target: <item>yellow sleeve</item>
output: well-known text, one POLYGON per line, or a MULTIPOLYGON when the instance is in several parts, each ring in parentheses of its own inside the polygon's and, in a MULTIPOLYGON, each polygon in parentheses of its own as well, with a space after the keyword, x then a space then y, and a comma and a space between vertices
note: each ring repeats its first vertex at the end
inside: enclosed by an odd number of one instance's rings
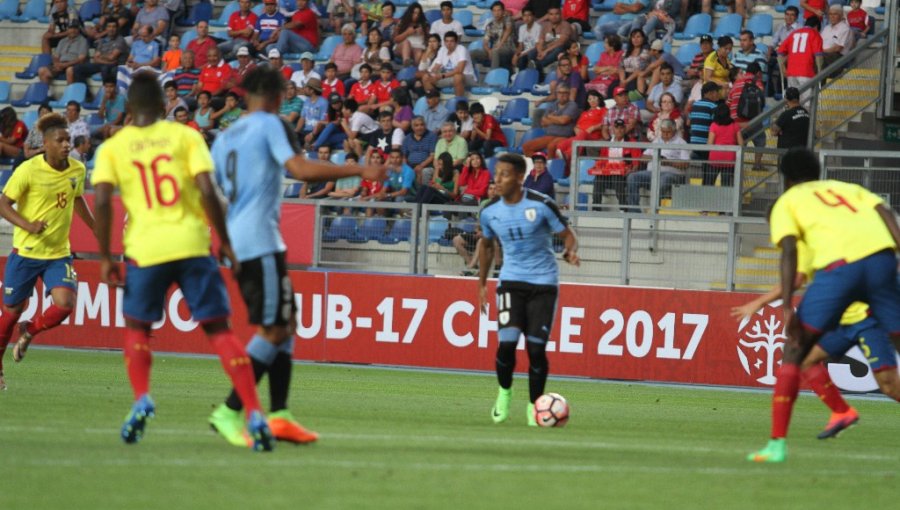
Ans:
POLYGON ((717 55, 715 51, 712 51, 706 58, 704 62, 704 68, 715 70, 717 63, 717 55))
POLYGON ((781 241, 786 237, 791 235, 795 236, 798 240, 802 240, 802 233, 791 211, 790 196, 787 193, 778 199, 772 210, 770 218, 770 223, 771 241, 775 246, 779 246, 781 241))
POLYGON ((14 172, 3 189, 3 194, 12 200, 17 201, 27 193, 29 187, 30 167, 28 164, 23 164, 14 172))
POLYGON ((211 155, 205 141, 200 133, 195 130, 188 128, 184 128, 184 134, 187 153, 188 173, 192 178, 202 173, 208 173, 213 171, 214 165, 211 155))
POLYGON ((95 167, 92 173, 91 181, 94 186, 100 183, 108 183, 117 186, 119 184, 115 170, 115 163, 114 151, 110 146, 110 142, 107 143, 98 148, 95 167))

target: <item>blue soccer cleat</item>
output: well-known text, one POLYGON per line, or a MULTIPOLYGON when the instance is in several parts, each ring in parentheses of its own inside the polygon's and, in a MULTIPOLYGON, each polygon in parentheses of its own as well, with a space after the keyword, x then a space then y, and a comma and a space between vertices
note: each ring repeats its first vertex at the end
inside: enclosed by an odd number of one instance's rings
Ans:
POLYGON ((247 423, 247 431, 253 442, 252 447, 255 451, 270 451, 274 448, 275 439, 264 416, 258 410, 251 413, 247 423))
POLYGON ((121 436, 124 442, 128 444, 132 444, 138 442, 142 437, 147 420, 155 416, 155 407, 153 402, 149 395, 145 394, 134 403, 131 410, 127 416, 121 430, 121 436))

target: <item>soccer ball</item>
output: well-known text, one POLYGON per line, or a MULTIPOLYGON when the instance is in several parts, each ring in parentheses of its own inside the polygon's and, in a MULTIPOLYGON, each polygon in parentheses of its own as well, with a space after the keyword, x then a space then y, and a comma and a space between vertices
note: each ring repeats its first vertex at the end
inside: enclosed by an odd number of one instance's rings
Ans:
POLYGON ((534 404, 534 416, 538 425, 542 427, 561 427, 565 425, 569 418, 570 411, 569 406, 565 398, 556 393, 548 393, 539 397, 534 404))

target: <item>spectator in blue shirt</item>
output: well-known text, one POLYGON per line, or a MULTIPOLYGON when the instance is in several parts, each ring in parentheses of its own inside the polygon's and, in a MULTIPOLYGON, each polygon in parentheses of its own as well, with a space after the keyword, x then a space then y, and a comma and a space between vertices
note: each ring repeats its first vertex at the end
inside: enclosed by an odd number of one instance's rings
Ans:
POLYGON ((415 115, 411 122, 411 134, 405 137, 401 147, 401 153, 406 164, 412 168, 418 176, 421 183, 427 183, 431 181, 435 156, 434 149, 437 143, 437 135, 427 129, 424 117, 415 115))
POLYGON ((149 25, 145 25, 140 28, 138 33, 139 38, 135 39, 133 44, 127 61, 125 65, 133 70, 146 66, 158 68, 161 62, 160 49, 159 43, 153 37, 153 32, 149 25))
POLYGON ((445 106, 441 102, 440 93, 437 89, 433 89, 426 93, 427 108, 423 115, 425 121, 426 127, 428 131, 437 134, 440 130, 442 125, 446 120, 449 114, 445 106))
POLYGON ((329 106, 327 100, 321 96, 322 92, 322 85, 319 79, 313 78, 308 80, 305 86, 305 94, 308 99, 304 102, 301 110, 300 117, 297 122, 297 131, 301 140, 307 135, 313 132, 318 123, 326 120, 329 106))
POLYGON ((753 31, 745 30, 740 33, 739 44, 739 48, 732 53, 731 60, 733 66, 745 71, 750 63, 756 62, 759 65, 763 75, 767 74, 767 56, 755 42, 753 31))
MULTIPOLYGON (((707 144, 709 137, 709 128, 713 121, 715 112, 717 105, 720 100, 720 85, 712 81, 703 84, 701 91, 702 99, 694 103, 689 116, 690 122, 690 138, 689 143, 694 144, 707 144)), ((693 159, 701 161, 705 167, 709 155, 708 151, 699 151, 695 150, 693 153, 693 159)))
POLYGON ((277 2, 274 0, 264 0, 264 11, 258 16, 253 36, 251 38, 251 46, 255 49, 256 53, 264 53, 267 46, 277 41, 279 37, 286 20, 285 16, 278 10, 277 2))

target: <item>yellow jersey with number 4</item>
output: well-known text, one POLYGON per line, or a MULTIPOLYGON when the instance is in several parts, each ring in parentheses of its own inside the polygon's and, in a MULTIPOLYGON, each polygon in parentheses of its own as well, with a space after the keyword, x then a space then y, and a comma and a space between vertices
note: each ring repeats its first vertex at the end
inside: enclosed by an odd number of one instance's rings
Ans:
POLYGON ((123 204, 128 214, 124 243, 125 255, 139 266, 148 266, 210 254, 210 234, 195 177, 213 170, 213 163, 205 141, 197 131, 184 125, 168 121, 159 121, 147 127, 126 126, 99 148, 92 177, 92 184, 109 183, 119 188, 123 204))
MULTIPOLYGON (((814 255, 802 241, 797 243, 797 260, 798 258, 797 272, 804 275, 806 278, 807 285, 811 284, 815 273, 811 266, 814 255)), ((845 310, 841 317, 840 322, 841 325, 851 325, 865 320, 869 315, 869 307, 866 303, 857 301, 850 304, 845 310)))
POLYGON ((819 270, 836 261, 842 260, 851 263, 888 248, 895 249, 896 245, 886 225, 874 207, 884 201, 880 198, 859 185, 833 180, 805 182, 791 187, 777 201, 773 208, 770 220, 772 241, 777 247, 786 236, 792 235, 806 244, 813 254, 811 265, 812 270, 819 270))
POLYGON ((3 190, 4 195, 16 202, 18 213, 29 222, 40 220, 47 222, 47 228, 41 233, 33 234, 16 226, 13 236, 13 246, 20 256, 37 259, 55 259, 71 255, 69 238, 74 209, 75 198, 83 196, 86 170, 82 163, 72 158, 68 158, 68 168, 60 171, 53 168, 45 160, 42 154, 23 163, 15 170, 3 190))

